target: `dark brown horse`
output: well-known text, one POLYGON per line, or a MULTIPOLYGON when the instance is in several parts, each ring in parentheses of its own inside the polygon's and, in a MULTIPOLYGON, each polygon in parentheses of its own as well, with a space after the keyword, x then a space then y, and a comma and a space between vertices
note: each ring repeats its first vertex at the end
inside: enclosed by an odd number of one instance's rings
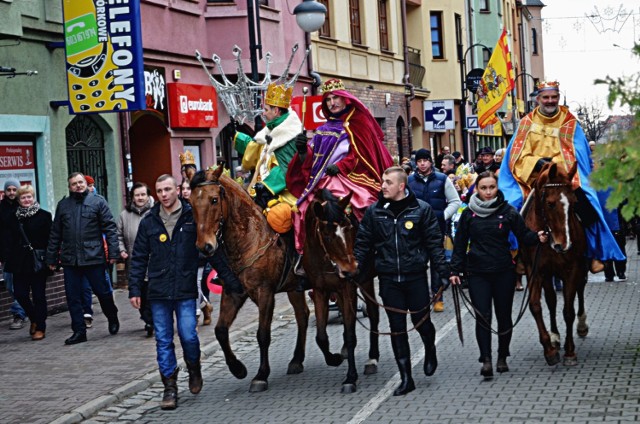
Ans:
POLYGON ((573 335, 573 326, 576 315, 574 304, 576 293, 578 297, 578 321, 577 332, 580 337, 585 337, 588 332, 584 302, 584 292, 588 274, 588 263, 586 255, 587 245, 585 233, 575 213, 576 198, 571 182, 577 170, 575 163, 567 174, 563 167, 554 163, 545 165, 536 181, 525 206, 525 221, 528 227, 537 231, 544 229, 549 231, 549 243, 540 246, 536 253, 536 247, 523 249, 523 258, 529 277, 530 300, 529 306, 537 325, 546 360, 549 365, 555 365, 560 361, 559 352, 560 341, 556 318, 556 295, 551 278, 555 276, 562 280, 564 301, 563 314, 566 326, 564 365, 577 365, 577 360, 573 335), (541 289, 544 288, 546 302, 550 312, 551 335, 547 330, 543 321, 541 303, 541 289))
POLYGON ((247 376, 247 368, 234 354, 229 343, 229 329, 248 296, 259 308, 259 325, 257 336, 260 349, 260 367, 250 386, 251 393, 267 390, 270 371, 268 351, 271 340, 271 327, 275 302, 274 294, 285 291, 294 310, 298 328, 297 339, 293 357, 289 364, 287 374, 302 373, 309 312, 303 293, 295 292, 296 280, 288 261, 286 244, 269 226, 260 209, 245 190, 229 177, 222 175, 223 165, 197 173, 190 169, 188 177, 193 188, 190 199, 197 228, 197 248, 209 257, 223 244, 232 268, 242 283, 246 293, 239 295, 222 294, 219 317, 215 329, 215 333, 223 351, 227 365, 234 376, 241 379, 247 376))
MULTIPOLYGON (((329 299, 332 293, 336 293, 338 304, 342 313, 344 328, 344 344, 347 354, 348 367, 346 379, 342 383, 342 393, 355 393, 358 376, 355 363, 357 294, 357 287, 347 279, 347 275, 355 275, 353 250, 358 223, 352 215, 347 215, 345 211, 351 199, 351 193, 338 201, 328 190, 324 190, 320 199, 315 199, 309 206, 305 214, 305 227, 306 237, 304 247, 303 266, 312 284, 317 328, 316 341, 321 350, 328 365, 337 366, 343 362, 343 356, 339 353, 331 353, 326 329, 328 317, 329 299)), ((369 356, 364 372, 366 375, 376 373, 379 356, 378 338, 379 310, 377 305, 368 299, 375 299, 373 276, 361 286, 370 294, 365 301, 371 329, 370 335, 369 356)))

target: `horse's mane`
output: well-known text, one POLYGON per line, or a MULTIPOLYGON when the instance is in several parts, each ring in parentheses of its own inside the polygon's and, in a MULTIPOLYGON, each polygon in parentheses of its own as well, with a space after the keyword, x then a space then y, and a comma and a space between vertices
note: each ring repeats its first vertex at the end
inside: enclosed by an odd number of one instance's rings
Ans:
POLYGON ((193 190, 199 185, 205 182, 206 180, 205 172, 201 170, 197 171, 193 177, 190 182, 190 188, 193 190))
POLYGON ((324 216, 325 220, 331 223, 340 223, 346 214, 348 218, 351 222, 357 229, 359 223, 352 214, 348 215, 345 212, 339 205, 339 199, 329 190, 325 188, 322 191, 318 199, 320 201, 324 201, 323 206, 324 212, 324 216))

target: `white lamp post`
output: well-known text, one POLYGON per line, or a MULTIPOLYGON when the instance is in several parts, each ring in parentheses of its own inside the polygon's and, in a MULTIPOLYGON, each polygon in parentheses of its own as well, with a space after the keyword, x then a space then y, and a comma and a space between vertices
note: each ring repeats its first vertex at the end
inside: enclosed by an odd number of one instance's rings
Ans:
POLYGON ((294 8, 293 13, 296 17, 297 24, 302 30, 309 33, 314 32, 320 29, 324 23, 327 10, 324 5, 314 0, 303 0, 301 4, 298 5, 294 8))

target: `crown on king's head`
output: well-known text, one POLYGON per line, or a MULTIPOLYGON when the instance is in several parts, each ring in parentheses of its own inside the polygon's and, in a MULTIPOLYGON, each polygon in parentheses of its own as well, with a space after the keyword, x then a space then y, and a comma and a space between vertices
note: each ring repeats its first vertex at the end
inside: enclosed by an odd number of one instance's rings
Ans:
POLYGON ((189 165, 194 165, 195 167, 195 159, 191 151, 188 150, 183 153, 179 153, 179 158, 182 166, 189 165))
POLYGON ((346 90, 346 88, 343 82, 339 79, 329 79, 323 83, 321 87, 321 91, 323 94, 331 92, 337 90, 346 90))
POLYGON ((265 97, 265 103, 271 106, 279 107, 283 108, 288 109, 290 105, 293 91, 293 87, 285 88, 285 85, 279 85, 272 83, 268 85, 265 97))
POLYGON ((538 92, 548 90, 554 90, 559 91, 559 82, 557 81, 539 81, 536 87, 538 92))

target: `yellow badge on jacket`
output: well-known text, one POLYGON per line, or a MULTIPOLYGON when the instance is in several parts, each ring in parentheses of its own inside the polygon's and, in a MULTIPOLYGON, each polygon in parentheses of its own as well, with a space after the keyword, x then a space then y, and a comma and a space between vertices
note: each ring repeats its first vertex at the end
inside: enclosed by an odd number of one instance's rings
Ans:
POLYGON ((168 238, 169 237, 165 234, 161 234, 159 237, 159 240, 162 242, 166 242, 168 238))
POLYGON ((408 220, 405 224, 405 228, 409 230, 411 230, 412 229, 414 225, 413 222, 409 221, 408 220))

